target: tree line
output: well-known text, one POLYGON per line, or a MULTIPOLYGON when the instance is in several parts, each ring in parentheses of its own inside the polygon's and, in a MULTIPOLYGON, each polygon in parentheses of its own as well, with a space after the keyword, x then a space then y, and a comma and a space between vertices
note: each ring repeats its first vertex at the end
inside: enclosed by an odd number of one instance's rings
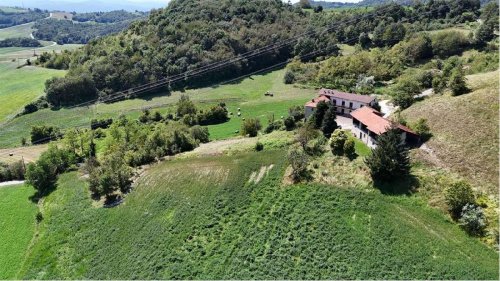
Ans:
POLYGON ((45 18, 49 16, 49 12, 48 11, 35 8, 36 9, 28 9, 23 12, 7 12, 0 9, 0 29, 27 23, 36 21, 45 18))

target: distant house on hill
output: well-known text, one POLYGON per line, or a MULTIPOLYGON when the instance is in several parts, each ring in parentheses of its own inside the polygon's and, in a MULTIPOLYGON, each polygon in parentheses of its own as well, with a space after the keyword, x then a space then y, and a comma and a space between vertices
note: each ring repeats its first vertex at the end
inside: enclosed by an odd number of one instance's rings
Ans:
POLYGON ((321 89, 319 92, 319 97, 312 100, 306 103, 305 108, 305 114, 306 118, 310 116, 314 111, 318 102, 323 101, 328 102, 335 107, 338 115, 345 115, 349 116, 351 112, 362 107, 367 106, 373 107, 377 102, 375 97, 364 95, 355 94, 343 92, 337 90, 325 89, 321 89))
POLYGON ((370 147, 373 148, 376 146, 378 137, 386 132, 392 127, 397 127, 401 134, 402 141, 403 141, 410 145, 417 144, 420 140, 417 134, 408 128, 400 124, 395 123, 383 117, 381 112, 369 107, 362 107, 352 112, 351 114, 353 125, 352 133, 370 147))

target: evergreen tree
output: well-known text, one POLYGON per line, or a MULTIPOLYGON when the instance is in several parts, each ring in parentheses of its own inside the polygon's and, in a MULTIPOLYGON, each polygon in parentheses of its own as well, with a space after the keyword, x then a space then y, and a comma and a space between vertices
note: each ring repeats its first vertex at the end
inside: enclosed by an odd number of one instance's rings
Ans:
POLYGON ((366 158, 365 162, 370 169, 372 178, 375 180, 384 181, 391 181, 391 180, 409 175, 410 171, 410 165, 408 151, 401 139, 400 131, 396 128, 391 128, 384 134, 380 136, 377 141, 377 147, 373 150, 371 155, 366 158))
POLYGON ((364 32, 362 32, 359 36, 358 42, 360 45, 362 49, 369 49, 369 48, 371 45, 371 40, 368 34, 364 32))
POLYGON ((314 125, 316 129, 320 129, 322 126, 324 117, 326 113, 329 108, 329 106, 326 102, 322 101, 320 101, 317 105, 313 117, 314 115, 314 125))
POLYGON ((333 106, 329 106, 324 116, 321 127, 321 130, 326 138, 330 138, 331 134, 338 128, 338 126, 336 122, 336 111, 334 107, 333 106))
POLYGON ((452 96, 457 96, 468 92, 469 90, 466 84, 465 76, 464 76, 461 65, 459 65, 453 70, 449 83, 449 87, 452 91, 452 96))

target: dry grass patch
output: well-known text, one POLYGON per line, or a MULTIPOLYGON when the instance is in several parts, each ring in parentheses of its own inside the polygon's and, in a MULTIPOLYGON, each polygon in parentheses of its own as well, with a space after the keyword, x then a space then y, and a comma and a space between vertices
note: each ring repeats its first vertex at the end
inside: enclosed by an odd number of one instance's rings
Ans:
POLYGON ((427 118, 433 137, 428 141, 427 145, 434 153, 441 163, 452 170, 467 178, 475 185, 492 194, 498 194, 498 157, 499 153, 498 144, 499 125, 498 113, 499 105, 498 98, 499 84, 498 71, 467 76, 469 86, 472 90, 471 93, 456 97, 446 95, 436 96, 415 104, 403 112, 403 116, 411 123, 420 118, 427 118))

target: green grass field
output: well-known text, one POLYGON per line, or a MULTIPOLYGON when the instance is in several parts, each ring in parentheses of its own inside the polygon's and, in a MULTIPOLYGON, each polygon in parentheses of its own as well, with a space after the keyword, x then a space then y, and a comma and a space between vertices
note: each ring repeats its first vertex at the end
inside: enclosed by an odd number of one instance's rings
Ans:
POLYGON ((37 211, 37 206, 28 199, 33 193, 32 187, 23 185, 18 186, 0 187, 0 275, 0 279, 14 279, 23 261, 30 242, 35 232, 35 215, 37 211))
MULTIPOLYGON (((279 70, 262 75, 255 75, 237 83, 186 91, 187 95, 201 108, 215 105, 221 102, 225 102, 230 112, 233 112, 233 116, 229 122, 218 125, 208 126, 213 140, 222 139, 238 135, 235 131, 240 129, 243 118, 258 117, 265 127, 268 119, 273 113, 276 119, 288 115, 288 108, 293 105, 302 105, 317 94, 315 90, 297 88, 283 83, 284 70, 279 70), (263 96, 267 91, 274 93, 274 97, 263 96), (241 108, 242 116, 237 118, 237 108, 241 108)), ((14 119, 8 124, 0 127, 0 147, 12 147, 20 144, 20 138, 28 136, 32 126, 42 124, 54 125, 64 128, 89 125, 92 118, 104 118, 115 117, 124 114, 133 118, 138 118, 144 108, 150 107, 163 113, 171 111, 182 93, 176 92, 171 95, 167 95, 128 100, 109 104, 101 104, 96 107, 81 107, 73 109, 65 109, 54 111, 48 109, 14 119)))
POLYGON ((32 32, 32 26, 35 24, 33 23, 34 22, 20 25, 18 25, 2 29, 0 29, 0 40, 3 40, 8 38, 27 37, 29 38, 32 32))
POLYGON ((64 75, 65 71, 45 69, 46 68, 32 67, 25 67, 17 69, 17 63, 0 63, 0 81, 3 81, 0 85, 0 124, 6 121, 20 111, 27 104, 43 94, 44 84, 46 80, 54 76, 60 76, 64 75))
POLYGON ((164 162, 149 168, 134 189, 120 206, 110 209, 96 208, 90 199, 86 185, 75 172, 63 175, 56 190, 45 199, 42 210, 44 217, 39 229, 39 235, 17 277, 25 279, 310 279, 498 279, 498 254, 474 238, 469 237, 439 211, 431 208, 420 197, 386 196, 367 186, 363 188, 320 184, 316 183, 285 186, 281 185, 285 167, 283 150, 265 151, 228 156, 187 158, 164 162))
POLYGON ((0 11, 2 11, 6 13, 22 13, 26 12, 26 10, 21 8, 16 7, 12 7, 0 6, 0 11))

